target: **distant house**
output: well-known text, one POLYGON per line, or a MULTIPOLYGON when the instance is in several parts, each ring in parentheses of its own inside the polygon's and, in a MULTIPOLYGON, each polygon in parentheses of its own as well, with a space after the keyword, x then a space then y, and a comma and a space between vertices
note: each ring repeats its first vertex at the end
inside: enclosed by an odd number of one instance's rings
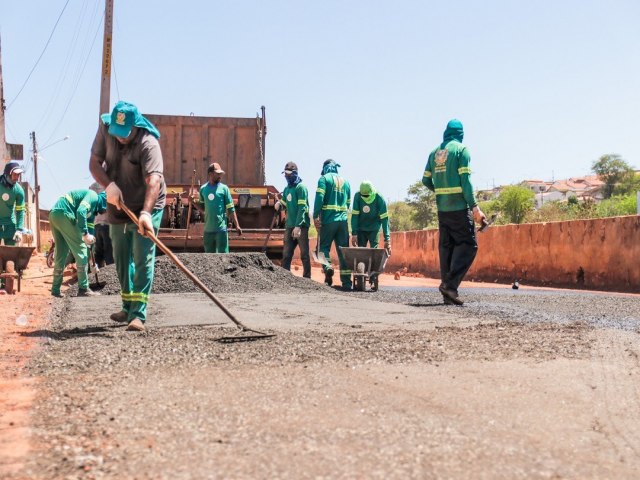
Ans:
POLYGON ((581 201, 599 201, 603 199, 603 188, 605 184, 597 175, 587 175, 589 176, 573 177, 568 179, 558 180, 551 183, 545 191, 536 197, 536 204, 537 208, 550 201, 567 201, 569 198, 574 197, 581 201))

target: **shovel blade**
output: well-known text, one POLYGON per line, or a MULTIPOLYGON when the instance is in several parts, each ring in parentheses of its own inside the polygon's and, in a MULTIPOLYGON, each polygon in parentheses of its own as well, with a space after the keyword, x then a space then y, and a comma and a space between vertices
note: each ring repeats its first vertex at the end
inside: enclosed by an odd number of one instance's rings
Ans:
POLYGON ((312 257, 314 261, 314 262, 329 266, 331 265, 327 258, 325 256, 323 252, 317 251, 319 252, 313 251, 312 252, 312 257))

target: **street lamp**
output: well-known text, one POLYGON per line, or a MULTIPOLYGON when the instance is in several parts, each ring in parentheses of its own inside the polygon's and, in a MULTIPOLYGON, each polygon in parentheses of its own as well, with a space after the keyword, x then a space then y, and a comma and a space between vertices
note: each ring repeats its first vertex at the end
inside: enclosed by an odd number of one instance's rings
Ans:
POLYGON ((40 186, 38 180, 38 169, 37 165, 39 153, 40 152, 56 144, 69 139, 71 137, 68 135, 45 146, 39 150, 37 145, 35 132, 31 132, 30 136, 32 140, 33 150, 33 154, 35 189, 36 224, 36 241, 37 251, 41 250, 40 218, 39 199, 40 186))

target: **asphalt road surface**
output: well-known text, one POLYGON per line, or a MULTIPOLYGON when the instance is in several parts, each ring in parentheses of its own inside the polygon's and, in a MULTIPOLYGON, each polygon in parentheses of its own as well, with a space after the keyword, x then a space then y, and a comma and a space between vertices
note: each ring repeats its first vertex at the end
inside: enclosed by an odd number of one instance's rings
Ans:
POLYGON ((60 302, 51 329, 35 333, 45 344, 29 367, 41 380, 33 417, 33 435, 40 446, 22 471, 30 478, 161 478, 165 479, 258 478, 637 478, 640 467, 639 348, 640 297, 628 295, 536 290, 466 289, 464 307, 444 306, 435 288, 407 289, 383 288, 377 293, 341 293, 328 288, 299 288, 288 279, 270 290, 239 286, 218 296, 247 326, 278 335, 268 340, 227 344, 215 340, 234 332, 233 325, 204 294, 175 292, 152 295, 147 333, 127 332, 107 316, 120 307, 118 295, 106 295, 97 299, 67 298, 60 302))

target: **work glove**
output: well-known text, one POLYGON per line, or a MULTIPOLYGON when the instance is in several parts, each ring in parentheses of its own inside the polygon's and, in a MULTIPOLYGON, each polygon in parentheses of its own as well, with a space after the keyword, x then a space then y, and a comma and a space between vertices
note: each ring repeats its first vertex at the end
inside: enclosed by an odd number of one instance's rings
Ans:
POLYGON ((282 205, 280 201, 277 201, 274 206, 274 208, 277 213, 278 210, 279 212, 282 207, 282 205))
POLYGON ((388 255, 391 256, 391 243, 389 240, 385 240, 384 243, 384 248, 387 252, 388 255))
POLYGON ((88 246, 93 245, 96 241, 95 236, 89 233, 85 233, 82 237, 84 243, 88 246))
POLYGON ((150 213, 145 211, 141 211, 138 220, 138 233, 143 236, 147 236, 148 231, 149 232, 153 233, 154 231, 152 222, 152 218, 150 213))
POLYGON ((351 238, 351 244, 353 247, 357 247, 357 236, 354 232, 354 234, 351 238))
POLYGON ((473 212, 474 221, 479 224, 482 225, 487 222, 487 220, 486 216, 478 206, 477 205, 473 208, 472 212, 473 212))
POLYGON ((291 235, 293 239, 297 239, 300 237, 301 233, 301 228, 299 227, 294 227, 291 235))
POLYGON ((17 231, 14 233, 13 240, 13 241, 17 243, 21 243, 22 241, 22 233, 21 231, 17 231))
POLYGON ((120 211, 120 204, 123 200, 122 193, 118 186, 112 181, 106 188, 107 202, 116 206, 120 211))

